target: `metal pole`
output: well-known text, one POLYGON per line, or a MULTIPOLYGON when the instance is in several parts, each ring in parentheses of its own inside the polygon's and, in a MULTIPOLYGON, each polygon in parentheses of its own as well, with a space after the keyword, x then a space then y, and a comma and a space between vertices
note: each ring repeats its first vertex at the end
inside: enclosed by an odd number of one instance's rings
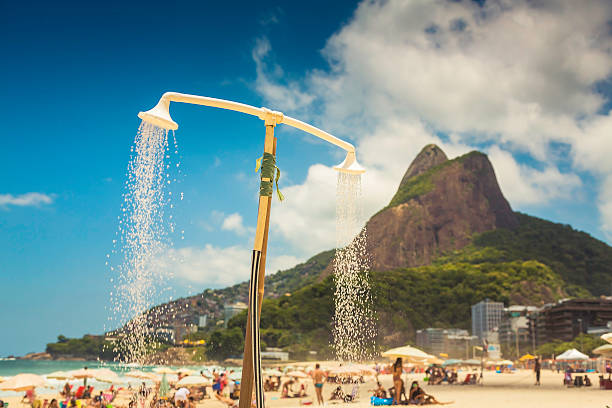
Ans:
MULTIPOLYGON (((243 360, 243 367, 240 388, 239 408, 250 408, 253 389, 255 385, 256 399, 257 408, 263 408, 263 384, 262 380, 259 338, 259 328, 261 309, 264 292, 265 264, 266 258, 271 202, 273 197, 260 194, 256 232, 252 260, 252 264, 248 311, 243 360)), ((274 135, 275 122, 266 120, 266 130, 264 146, 264 152, 275 156, 276 150, 276 139, 274 135)), ((271 178, 264 177, 263 172, 261 182, 272 182, 271 178)))

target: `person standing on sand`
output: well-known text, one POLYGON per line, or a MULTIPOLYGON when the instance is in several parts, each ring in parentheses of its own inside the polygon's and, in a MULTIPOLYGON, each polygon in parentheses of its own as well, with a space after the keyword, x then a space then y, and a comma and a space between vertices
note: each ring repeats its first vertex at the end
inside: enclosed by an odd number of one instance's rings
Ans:
POLYGON ((541 365, 538 357, 536 357, 535 360, 534 366, 534 370, 536 378, 536 382, 534 385, 540 386, 540 379, 541 365))
POLYGON ((398 357, 395 362, 393 366, 393 377, 394 391, 392 405, 396 405, 400 404, 400 398, 403 385, 403 381, 401 377, 403 372, 403 365, 402 358, 398 357))
POLYGON ((315 364, 315 369, 312 374, 314 385, 316 393, 318 404, 319 405, 323 404, 324 402, 322 391, 326 376, 321 368, 319 363, 315 364))

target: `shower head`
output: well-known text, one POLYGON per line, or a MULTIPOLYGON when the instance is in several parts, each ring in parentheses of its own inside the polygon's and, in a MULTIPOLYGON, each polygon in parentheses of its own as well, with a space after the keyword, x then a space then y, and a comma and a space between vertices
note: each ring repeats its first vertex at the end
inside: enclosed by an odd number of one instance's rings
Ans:
POLYGON ((162 97, 159 101, 157 105, 153 108, 145 112, 140 112, 137 116, 144 121, 165 129, 171 130, 175 130, 178 128, 178 124, 171 119, 169 112, 169 108, 170 102, 169 98, 162 97))
POLYGON ((341 172, 352 174, 362 174, 366 171, 356 160, 356 156, 354 151, 348 151, 344 161, 338 165, 334 166, 334 170, 341 172))

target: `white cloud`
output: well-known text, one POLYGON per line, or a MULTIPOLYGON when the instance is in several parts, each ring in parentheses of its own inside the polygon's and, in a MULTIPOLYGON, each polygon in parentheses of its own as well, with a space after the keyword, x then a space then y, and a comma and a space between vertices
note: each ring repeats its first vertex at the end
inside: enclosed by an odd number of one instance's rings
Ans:
MULTIPOLYGON (((612 13, 612 3, 605 1, 576 2, 571 0, 533 2, 525 0, 489 0, 482 9, 474 2, 451 2, 443 0, 388 1, 362 1, 351 20, 328 40, 323 52, 330 69, 307 71, 301 80, 288 80, 281 67, 273 63, 270 42, 260 40, 252 53, 257 69, 256 89, 276 108, 313 122, 343 138, 351 138, 357 146, 358 158, 369 170, 364 177, 366 214, 378 209, 388 201, 413 157, 427 143, 438 143, 451 158, 475 147, 488 148, 503 190, 512 205, 546 205, 553 200, 567 199, 583 185, 576 172, 585 171, 606 177, 612 173, 612 115, 598 112, 605 101, 593 86, 612 75, 612 41, 608 21, 612 13), (561 157, 553 145, 568 145, 568 153, 561 157), (533 161, 517 161, 518 155, 530 155, 533 161), (562 164, 570 170, 558 170, 562 164)), ((275 209, 274 225, 300 252, 326 248, 333 242, 333 202, 335 177, 321 165, 314 165, 302 184, 286 187, 287 202, 275 209)), ((606 189, 602 185, 600 203, 606 203, 606 189)), ((601 204, 602 220, 607 207, 601 204)))
POLYGON ((242 216, 238 213, 233 213, 224 218, 221 227, 222 230, 231 231, 238 235, 242 236, 246 235, 251 232, 255 232, 253 228, 248 228, 244 226, 242 216))
POLYGON ((19 195, 5 194, 0 194, 0 207, 7 206, 39 206, 43 204, 51 204, 53 201, 53 197, 49 195, 43 193, 33 192, 23 194, 19 195))
MULTIPOLYGON (((207 245, 203 248, 188 247, 170 250, 167 258, 163 260, 163 268, 172 272, 174 276, 191 283, 200 284, 205 284, 211 287, 224 287, 248 280, 250 276, 250 263, 252 250, 242 246, 218 247, 211 245, 207 245)), ((285 255, 277 257, 269 255, 267 261, 267 275, 295 266, 301 260, 295 257, 285 255)))
POLYGON ((550 166, 541 171, 525 165, 519 164, 510 153, 493 145, 487 152, 492 163, 503 192, 507 199, 516 205, 532 205, 545 203, 553 199, 564 199, 572 197, 572 193, 582 185, 581 181, 577 175, 569 173, 562 173, 555 167, 550 166))

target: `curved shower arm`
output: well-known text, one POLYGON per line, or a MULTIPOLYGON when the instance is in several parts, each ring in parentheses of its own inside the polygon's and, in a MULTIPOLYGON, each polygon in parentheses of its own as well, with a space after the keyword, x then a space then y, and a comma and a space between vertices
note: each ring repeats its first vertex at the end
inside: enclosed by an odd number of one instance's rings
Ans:
POLYGON ((201 105, 236 111, 255 116, 266 122, 266 125, 274 125, 282 123, 301 130, 320 138, 341 148, 350 153, 354 153, 356 148, 350 143, 342 140, 316 127, 291 117, 285 116, 282 112, 274 111, 264 108, 257 108, 253 106, 227 100, 173 92, 165 92, 160 101, 168 110, 170 101, 177 102, 201 105))

